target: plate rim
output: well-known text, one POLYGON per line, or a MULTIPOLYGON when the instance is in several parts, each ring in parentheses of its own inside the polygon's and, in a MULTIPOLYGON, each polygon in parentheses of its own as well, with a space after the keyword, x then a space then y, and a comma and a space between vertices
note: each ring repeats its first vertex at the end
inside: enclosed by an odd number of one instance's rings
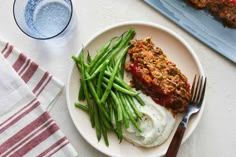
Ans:
MULTIPOLYGON (((164 31, 174 37, 178 40, 186 47, 193 59, 195 61, 201 75, 205 76, 205 74, 201 63, 198 57, 191 46, 190 45, 185 39, 175 32, 166 26, 164 26, 160 24, 155 23, 146 21, 127 21, 125 22, 120 22, 104 28, 96 33, 85 42, 84 43, 86 44, 81 44, 81 46, 78 50, 75 55, 78 56, 82 48, 85 47, 91 43, 99 36, 104 33, 110 30, 120 27, 132 25, 138 25, 152 27, 163 30, 164 31)), ((67 79, 66 84, 66 101, 69 114, 73 123, 73 124, 78 132, 84 139, 87 143, 98 151, 106 155, 110 156, 114 156, 114 154, 110 154, 109 152, 106 152, 99 148, 94 144, 90 141, 89 141, 81 134, 79 129, 76 123, 75 124, 76 119, 72 115, 72 107, 70 107, 71 104, 69 96, 69 86, 73 70, 75 63, 73 63, 70 68, 67 79)), ((191 128, 187 128, 189 129, 189 134, 185 134, 184 136, 181 144, 182 144, 191 136, 193 132, 196 128, 202 116, 205 105, 205 100, 204 98, 202 107, 199 113, 198 114, 198 118, 195 119, 196 122, 192 124, 191 128)), ((162 156, 166 153, 162 154, 159 154, 162 156)))

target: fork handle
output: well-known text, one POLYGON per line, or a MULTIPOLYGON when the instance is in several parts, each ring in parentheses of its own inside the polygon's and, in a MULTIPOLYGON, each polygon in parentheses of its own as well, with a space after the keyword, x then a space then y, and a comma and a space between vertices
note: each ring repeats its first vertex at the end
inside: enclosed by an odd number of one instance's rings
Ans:
POLYGON ((176 157, 178 151, 181 144, 182 139, 185 131, 186 129, 186 128, 185 124, 181 122, 178 127, 172 140, 165 156, 166 157, 176 157))

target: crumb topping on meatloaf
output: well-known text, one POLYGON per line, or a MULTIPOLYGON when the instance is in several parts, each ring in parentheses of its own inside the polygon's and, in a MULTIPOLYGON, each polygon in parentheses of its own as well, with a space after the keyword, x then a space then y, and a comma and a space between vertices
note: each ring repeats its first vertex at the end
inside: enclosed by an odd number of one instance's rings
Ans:
POLYGON ((131 41, 131 47, 128 52, 130 56, 130 61, 126 65, 126 70, 132 74, 131 86, 135 87, 136 89, 140 90, 147 95, 151 96, 154 101, 170 110, 174 113, 178 113, 183 112, 186 110, 188 102, 191 97, 190 90, 190 86, 186 77, 176 66, 173 62, 169 61, 167 57, 159 47, 155 47, 150 37, 148 37, 142 40, 135 40, 137 39, 131 41))

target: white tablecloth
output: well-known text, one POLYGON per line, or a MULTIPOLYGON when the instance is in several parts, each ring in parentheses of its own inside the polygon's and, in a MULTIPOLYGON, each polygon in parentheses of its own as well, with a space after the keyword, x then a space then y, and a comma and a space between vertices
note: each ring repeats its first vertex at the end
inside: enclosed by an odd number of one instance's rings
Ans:
MULTIPOLYGON (((203 66, 205 72, 208 78, 208 86, 206 96, 206 104, 202 119, 194 132, 186 142, 180 147, 179 157, 234 157, 236 153, 236 127, 235 123, 236 117, 236 97, 235 93, 236 85, 236 65, 215 52, 197 40, 192 36, 173 23, 140 0, 99 0, 93 1, 73 0, 74 8, 76 15, 74 22, 76 27, 72 28, 72 33, 67 35, 67 41, 38 41, 28 37, 19 30, 15 23, 12 12, 13 0, 0 0, 0 36, 6 40, 12 43, 39 64, 44 67, 56 77, 65 83, 70 69, 73 63, 70 57, 77 52, 79 48, 101 30, 113 24, 133 20, 153 22, 168 27, 180 35, 193 47, 203 66), (60 44, 56 44, 52 42, 60 42, 60 44)), ((76 149, 81 157, 104 157, 107 156, 99 152, 89 145, 79 134, 73 124, 68 111, 66 102, 65 91, 51 110, 51 115, 76 149)))

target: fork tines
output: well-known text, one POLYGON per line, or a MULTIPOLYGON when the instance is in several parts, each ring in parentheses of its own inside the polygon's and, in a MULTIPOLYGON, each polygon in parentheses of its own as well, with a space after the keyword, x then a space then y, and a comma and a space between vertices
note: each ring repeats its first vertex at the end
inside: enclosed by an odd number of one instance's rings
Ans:
POLYGON ((201 105, 204 97, 206 85, 207 79, 205 76, 195 75, 192 86, 191 91, 192 97, 190 102, 192 103, 201 105))

